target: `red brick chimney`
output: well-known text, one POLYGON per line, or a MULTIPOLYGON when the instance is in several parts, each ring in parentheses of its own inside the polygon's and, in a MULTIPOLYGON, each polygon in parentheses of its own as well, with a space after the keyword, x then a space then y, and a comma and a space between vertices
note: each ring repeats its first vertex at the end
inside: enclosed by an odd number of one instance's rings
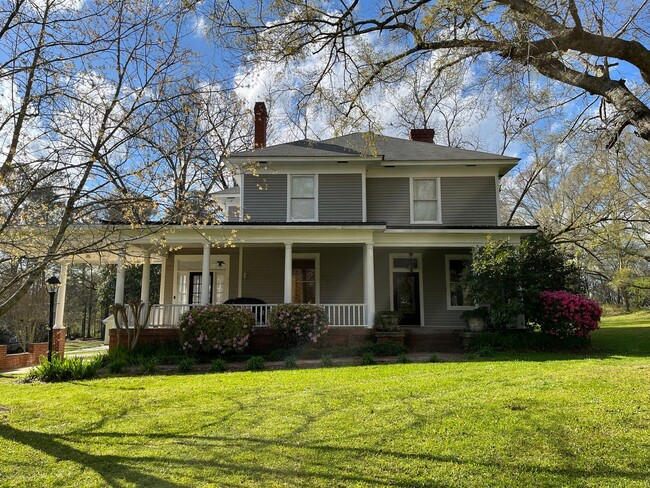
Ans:
POLYGON ((410 132, 410 136, 409 136, 411 140, 420 142, 433 143, 435 133, 435 129, 411 129, 410 132))
POLYGON ((257 149, 266 147, 266 143, 268 119, 267 109, 264 102, 256 102, 254 108, 254 148, 257 149))

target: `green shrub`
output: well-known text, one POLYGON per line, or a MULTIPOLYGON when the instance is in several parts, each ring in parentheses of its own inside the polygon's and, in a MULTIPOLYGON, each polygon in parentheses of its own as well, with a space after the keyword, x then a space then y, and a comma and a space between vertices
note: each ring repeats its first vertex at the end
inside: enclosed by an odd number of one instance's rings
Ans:
POLYGON ((405 353, 402 353, 398 356, 397 361, 399 363, 405 364, 410 362, 410 361, 405 353))
POLYGON ((365 347, 360 350, 360 354, 362 355, 367 352, 371 353, 377 357, 390 356, 397 356, 407 352, 407 348, 403 345, 389 342, 384 342, 382 343, 375 343, 365 347))
POLYGON ((441 362, 440 358, 435 354, 433 354, 429 357, 429 361, 427 362, 433 363, 437 363, 441 362))
POLYGON ((480 348, 477 352, 478 356, 481 357, 487 358, 488 357, 492 357, 495 355, 495 351, 493 347, 489 345, 484 345, 484 346, 480 348))
POLYGON ((366 352, 362 357, 361 361, 362 365, 372 365, 376 364, 375 356, 370 352, 366 352))
POLYGON ((277 331, 279 341, 286 346, 292 346, 309 343, 315 344, 323 334, 327 332, 328 328, 328 322, 324 308, 318 305, 304 304, 282 304, 272 309, 269 318, 269 325, 277 331))
POLYGON ((123 368, 127 366, 127 362, 125 360, 117 359, 119 360, 114 360, 109 362, 108 367, 109 371, 114 374, 118 374, 122 372, 123 368))
POLYGON ((181 348, 187 353, 206 353, 216 351, 222 354, 232 351, 237 352, 242 352, 248 347, 250 335, 255 323, 255 319, 251 312, 242 308, 229 305, 208 305, 192 308, 181 316, 179 327, 179 333, 181 348))
POLYGON ((331 367, 335 364, 331 355, 326 354, 321 356, 321 365, 324 367, 331 367))
POLYGON ((194 371, 196 364, 196 362, 194 358, 188 357, 184 357, 186 358, 181 359, 178 363, 177 369, 179 373, 189 373, 194 371))
POLYGON ((139 370, 141 374, 152 374, 157 372, 159 363, 157 358, 153 357, 148 358, 142 358, 139 364, 140 365, 139 370))
POLYGON ((583 348, 589 344, 588 338, 582 337, 567 337, 563 339, 543 333, 538 330, 504 330, 502 331, 486 331, 472 338, 467 347, 467 351, 478 353, 485 348, 490 348, 494 351, 536 351, 541 352, 557 350, 577 350, 583 348))
POLYGON ((226 362, 222 359, 216 359, 212 361, 212 362, 209 369, 209 372, 216 373, 220 373, 228 371, 228 368, 226 362))
POLYGON ((260 371, 265 369, 265 364, 263 356, 253 356, 247 360, 245 366, 245 371, 260 371))
POLYGON ((25 379, 28 382, 36 381, 51 382, 59 382, 88 379, 96 376, 105 361, 104 355, 98 355, 87 358, 75 357, 62 359, 54 355, 51 362, 44 358, 40 362, 39 366, 30 369, 25 379))
POLYGON ((290 355, 284 358, 284 367, 287 369, 297 369, 298 365, 296 357, 294 355, 290 355))

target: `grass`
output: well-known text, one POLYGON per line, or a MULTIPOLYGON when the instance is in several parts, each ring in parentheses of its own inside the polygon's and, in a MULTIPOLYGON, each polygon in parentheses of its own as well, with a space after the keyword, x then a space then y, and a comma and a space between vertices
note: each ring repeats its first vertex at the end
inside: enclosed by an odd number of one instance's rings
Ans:
POLYGON ((650 333, 650 316, 608 318, 604 328, 594 336, 597 357, 571 358, 556 353, 522 361, 500 357, 461 363, 431 363, 266 372, 112 378, 63 384, 18 384, 6 378, 0 380, 0 486, 399 486, 649 486, 650 374, 650 349, 645 341, 650 333))
POLYGON ((81 349, 85 349, 99 347, 104 345, 104 341, 97 339, 78 339, 74 340, 66 340, 65 347, 65 353, 77 351, 81 349))

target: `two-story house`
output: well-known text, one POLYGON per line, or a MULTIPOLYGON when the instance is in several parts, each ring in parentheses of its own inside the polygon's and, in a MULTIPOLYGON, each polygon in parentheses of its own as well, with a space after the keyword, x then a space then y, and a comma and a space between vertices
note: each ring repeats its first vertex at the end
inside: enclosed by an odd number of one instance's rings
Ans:
MULTIPOLYGON (((238 185, 215 195, 224 209, 225 221, 219 225, 190 228, 179 226, 165 229, 163 252, 151 256, 149 237, 129 242, 130 253, 140 247, 145 267, 143 290, 148 289, 148 267, 152 258, 162 263, 160 301, 152 309, 151 324, 161 327, 174 327, 181 313, 196 304, 220 303, 234 297, 250 297, 265 302, 254 306, 261 327, 270 308, 279 303, 312 303, 324 305, 333 328, 362 330, 372 326, 378 312, 392 310, 401 312, 400 324, 415 335, 448 331, 464 327, 461 312, 471 307, 460 285, 460 276, 470 257, 472 248, 485 242, 488 235, 518 243, 522 236, 536 231, 533 227, 500 226, 499 216, 499 179, 517 164, 517 158, 434 145, 432 129, 411 130, 410 140, 369 133, 356 133, 321 141, 302 140, 266 147, 266 108, 259 102, 255 108, 255 150, 231 154, 228 158, 236 172, 238 185), (231 240, 229 246, 213 245, 231 240)), ((123 301, 123 277, 118 273, 115 302, 123 301)))

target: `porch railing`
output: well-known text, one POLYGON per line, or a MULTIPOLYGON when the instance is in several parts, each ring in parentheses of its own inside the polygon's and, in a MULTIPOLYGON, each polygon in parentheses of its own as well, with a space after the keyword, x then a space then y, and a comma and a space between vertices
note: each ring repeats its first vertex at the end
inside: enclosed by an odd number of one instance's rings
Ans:
MULTIPOLYGON (((331 326, 366 326, 366 308, 364 304, 321 304, 324 308, 331 326)), ((157 304, 152 306, 149 322, 149 326, 158 327, 174 327, 178 326, 180 316, 191 308, 200 305, 176 304, 157 304)), ((249 310, 255 316, 256 326, 261 327, 268 326, 268 320, 271 310, 278 304, 237 304, 236 306, 249 310)))

